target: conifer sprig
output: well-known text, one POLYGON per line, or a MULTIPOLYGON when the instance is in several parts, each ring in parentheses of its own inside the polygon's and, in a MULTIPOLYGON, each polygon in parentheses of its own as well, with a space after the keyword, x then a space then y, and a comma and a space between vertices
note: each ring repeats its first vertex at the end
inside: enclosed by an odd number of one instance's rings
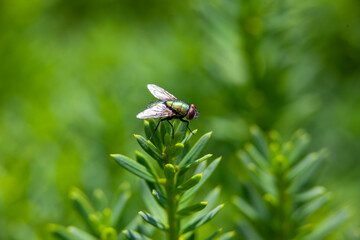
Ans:
MULTIPOLYGON (((145 222, 164 232, 168 240, 191 239, 195 239, 196 229, 214 218, 217 213, 225 206, 221 204, 210 209, 207 201, 195 202, 190 202, 199 189, 212 174, 220 162, 221 156, 210 162, 211 154, 203 155, 204 150, 210 140, 211 132, 205 134, 198 139, 195 144, 189 143, 194 134, 187 132, 187 125, 181 122, 173 128, 167 123, 161 123, 160 128, 155 133, 150 141, 148 140, 155 128, 155 121, 151 120, 145 120, 145 137, 140 135, 134 135, 139 145, 149 155, 147 156, 135 151, 135 160, 120 154, 111 154, 118 164, 138 177, 144 180, 149 191, 143 191, 143 194, 148 195, 144 199, 145 203, 148 207, 147 211, 140 211, 139 214, 145 222)), ((131 230, 125 230, 124 233, 128 239, 147 239, 149 237, 131 230)), ((221 231, 217 230, 207 239, 212 239, 216 236, 219 236, 221 231)), ((224 239, 228 239, 234 234, 231 232, 223 235, 224 239)), ((216 190, 217 197, 220 191, 216 190)))
POLYGON ((270 132, 270 143, 268 143, 258 127, 252 127, 251 131, 255 144, 247 144, 244 150, 239 151, 238 155, 248 174, 251 183, 244 185, 244 193, 233 198, 234 204, 244 217, 239 225, 244 238, 256 240, 275 239, 281 240, 292 239, 298 239, 315 240, 330 236, 349 218, 349 212, 344 209, 334 211, 330 209, 331 195, 324 187, 313 185, 313 180, 316 176, 318 169, 324 164, 323 160, 327 154, 325 150, 315 153, 306 154, 305 150, 310 141, 309 136, 302 131, 296 132, 290 141, 284 143, 276 132, 270 132))
MULTIPOLYGON (((109 200, 101 189, 95 189, 91 198, 94 201, 90 201, 90 198, 78 188, 73 188, 70 192, 69 197, 73 203, 77 211, 86 225, 86 230, 75 226, 70 226, 66 227, 58 224, 49 224, 48 227, 50 232, 56 237, 63 240, 94 240, 98 239, 103 240, 120 240, 125 238, 119 229, 119 223, 125 207, 131 195, 128 184, 122 184, 116 193, 112 201, 109 200)), ((129 221, 129 225, 125 228, 137 230, 142 227, 139 219, 134 219, 133 221, 129 221)))

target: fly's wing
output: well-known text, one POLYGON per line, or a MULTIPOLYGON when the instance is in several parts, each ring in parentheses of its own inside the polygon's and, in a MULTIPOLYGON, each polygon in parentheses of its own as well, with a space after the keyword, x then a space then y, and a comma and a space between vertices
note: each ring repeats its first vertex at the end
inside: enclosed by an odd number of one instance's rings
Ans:
POLYGON ((167 108, 165 104, 158 104, 143 111, 139 113, 136 117, 140 119, 143 119, 158 118, 172 116, 176 115, 175 113, 168 108, 167 108))
POLYGON ((147 86, 149 90, 152 94, 153 95, 158 99, 165 101, 170 100, 176 100, 177 98, 162 88, 157 86, 153 84, 148 84, 147 86))

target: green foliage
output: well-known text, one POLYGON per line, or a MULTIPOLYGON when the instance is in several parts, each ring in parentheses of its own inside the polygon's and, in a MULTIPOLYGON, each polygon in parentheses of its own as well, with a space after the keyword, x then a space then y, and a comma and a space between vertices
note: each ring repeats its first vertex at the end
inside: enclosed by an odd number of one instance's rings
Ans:
MULTIPOLYGON (((145 130, 146 138, 137 134, 135 137, 141 147, 152 159, 149 159, 136 151, 136 160, 131 159, 119 154, 113 154, 111 155, 119 165, 145 181, 152 195, 149 198, 145 190, 143 198, 151 213, 144 211, 138 212, 144 221, 158 229, 165 232, 167 239, 172 240, 177 240, 183 237, 194 239, 195 234, 195 230, 209 221, 225 206, 222 204, 212 209, 208 209, 208 202, 190 203, 190 201, 198 190, 211 175, 218 165, 221 158, 218 158, 207 164, 212 154, 203 155, 204 150, 210 139, 211 133, 203 134, 195 144, 190 143, 193 133, 187 133, 186 124, 182 122, 174 126, 175 130, 162 122, 158 131, 156 131, 151 141, 147 140, 151 135, 155 128, 155 122, 152 120, 145 120, 145 130), (165 219, 160 213, 165 210, 165 219)), ((144 239, 147 237, 133 231, 125 231, 124 234, 129 239, 144 239)))
MULTIPOLYGON (((360 15, 359 0, 304 0, 300 1, 254 0, 224 1, 220 0, 170 1, 160 0, 138 1, 123 0, 87 1, 73 1, 1 0, 0 8, 0 239, 21 240, 48 239, 45 225, 49 222, 70 224, 74 222, 70 201, 65 201, 71 186, 79 186, 87 193, 99 187, 109 194, 123 181, 133 182, 135 177, 104 156, 117 151, 138 161, 131 153, 138 143, 128 138, 133 132, 139 133, 143 125, 135 117, 152 98, 146 91, 146 83, 158 84, 182 100, 196 104, 201 116, 191 123, 191 128, 200 128, 205 132, 213 130, 210 144, 211 152, 224 156, 224 160, 213 176, 200 188, 205 191, 213 186, 223 185, 221 197, 225 201, 238 190, 237 180, 243 177, 235 152, 249 137, 249 125, 255 123, 265 130, 276 129, 286 138, 294 129, 303 128, 312 136, 311 148, 327 147, 331 153, 315 180, 333 192, 335 201, 347 206, 355 213, 360 212, 359 164, 360 118, 360 15)), ((203 237, 211 234, 217 225, 232 228, 232 222, 226 213, 231 207, 228 203, 220 215, 197 231, 203 237)), ((349 239, 359 238, 360 214, 350 220, 355 233, 349 233, 349 239)), ((138 204, 132 201, 122 219, 131 219, 139 211, 138 204)), ((136 184, 132 189, 134 197, 141 193, 136 184)), ((147 193, 152 197, 153 193, 162 198, 159 191, 147 193)), ((180 151, 181 146, 173 150, 180 151)))
POLYGON ((263 135, 257 127, 252 127, 251 132, 253 136, 255 145, 249 144, 239 152, 239 158, 246 169, 251 182, 245 186, 244 196, 234 196, 233 203, 245 218, 238 224, 245 239, 269 239, 269 235, 274 239, 282 240, 291 239, 301 239, 312 240, 323 239, 328 236, 334 236, 328 239, 338 239, 338 235, 334 235, 351 215, 347 209, 333 210, 330 205, 332 198, 330 193, 323 187, 313 185, 313 179, 317 176, 319 168, 325 164, 323 160, 326 155, 325 149, 315 153, 305 154, 306 147, 310 144, 309 136, 301 131, 296 132, 290 141, 282 142, 276 132, 270 132, 270 143, 268 144, 263 135))
MULTIPOLYGON (((70 192, 69 196, 80 216, 87 226, 87 231, 74 226, 65 227, 57 224, 49 224, 48 228, 51 233, 58 238, 64 240, 94 240, 98 239, 103 240, 118 240, 123 238, 122 234, 118 232, 119 225, 119 221, 126 204, 129 199, 131 194, 126 185, 122 185, 118 190, 118 192, 111 203, 109 201, 101 189, 96 189, 93 193, 93 201, 91 202, 87 196, 80 190, 74 187, 70 192)), ((132 228, 136 228, 137 225, 136 220, 127 227, 132 228)))

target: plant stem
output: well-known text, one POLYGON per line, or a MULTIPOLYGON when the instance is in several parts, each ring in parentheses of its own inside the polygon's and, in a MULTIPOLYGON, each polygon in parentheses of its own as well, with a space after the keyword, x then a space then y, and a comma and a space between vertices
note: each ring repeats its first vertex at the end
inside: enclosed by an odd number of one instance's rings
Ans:
POLYGON ((280 227, 279 225, 279 230, 278 235, 279 233, 279 239, 287 239, 288 224, 286 220, 287 201, 286 192, 286 185, 283 172, 281 172, 278 177, 279 202, 279 207, 278 211, 279 221, 280 227))
POLYGON ((167 193, 169 204, 167 215, 168 215, 169 232, 168 233, 168 240, 178 240, 179 236, 178 235, 178 220, 176 216, 177 209, 178 205, 178 203, 175 190, 176 182, 175 178, 167 187, 167 193))

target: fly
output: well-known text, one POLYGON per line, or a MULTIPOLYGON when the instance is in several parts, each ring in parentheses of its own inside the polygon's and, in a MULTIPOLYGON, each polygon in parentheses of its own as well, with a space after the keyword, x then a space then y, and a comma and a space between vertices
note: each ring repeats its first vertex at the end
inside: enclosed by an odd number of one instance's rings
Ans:
POLYGON ((136 117, 140 119, 160 118, 149 140, 152 138, 158 127, 161 122, 166 120, 173 128, 172 123, 168 120, 177 119, 187 124, 187 128, 192 132, 189 127, 189 120, 193 120, 199 116, 199 114, 194 104, 190 104, 190 105, 185 102, 178 99, 174 96, 165 90, 160 87, 153 84, 148 84, 147 87, 153 96, 160 100, 158 100, 151 103, 147 106, 147 109, 139 113, 136 117))

